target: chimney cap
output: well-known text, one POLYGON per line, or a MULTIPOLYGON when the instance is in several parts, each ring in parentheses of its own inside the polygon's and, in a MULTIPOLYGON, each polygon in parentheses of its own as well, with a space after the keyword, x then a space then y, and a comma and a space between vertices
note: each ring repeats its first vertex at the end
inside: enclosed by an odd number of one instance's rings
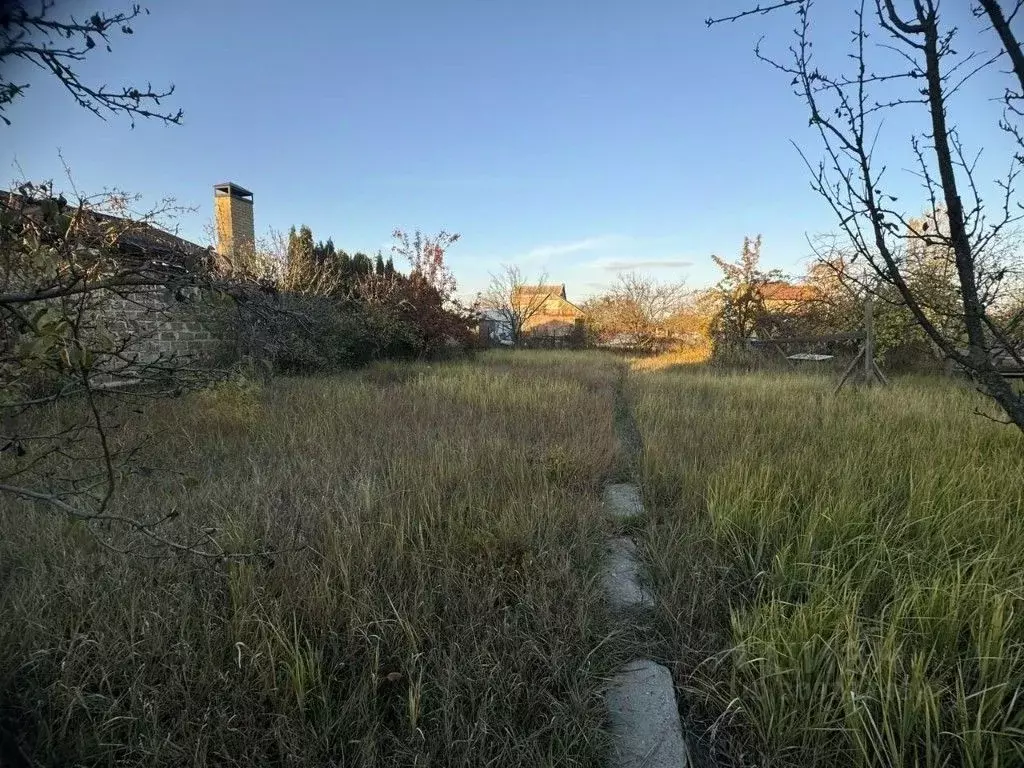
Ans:
POLYGON ((227 195, 240 198, 248 198, 251 200, 253 196, 252 192, 232 182, 223 182, 214 185, 215 195, 227 195))

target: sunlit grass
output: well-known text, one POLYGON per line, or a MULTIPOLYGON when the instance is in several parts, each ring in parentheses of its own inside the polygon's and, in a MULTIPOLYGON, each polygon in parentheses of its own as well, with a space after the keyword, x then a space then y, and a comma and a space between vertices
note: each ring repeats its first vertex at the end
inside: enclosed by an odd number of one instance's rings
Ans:
POLYGON ((177 558, 153 562, 120 557, 96 545, 87 532, 40 508, 0 499, 0 734, 41 764, 81 765, 591 766, 601 763, 604 744, 598 684, 616 660, 595 577, 605 525, 597 508, 600 484, 614 464, 613 389, 621 369, 610 357, 515 354, 448 366, 383 365, 350 375, 226 387, 162 405, 128 428, 162 434, 147 462, 171 470, 132 480, 117 499, 117 511, 139 515, 178 510, 181 526, 212 526, 217 541, 241 549, 304 547, 252 561, 212 564, 177 558))
POLYGON ((630 361, 630 369, 638 372, 649 371, 661 371, 683 366, 697 365, 709 362, 713 350, 708 342, 707 344, 688 346, 678 350, 650 356, 636 358, 630 361))
POLYGON ((797 766, 1008 766, 1024 764, 1024 442, 1018 432, 976 416, 977 394, 945 382, 898 382, 892 388, 831 394, 828 380, 800 375, 722 375, 693 371, 635 376, 636 414, 644 438, 643 483, 652 518, 645 541, 680 686, 706 725, 705 742, 728 759, 797 766))

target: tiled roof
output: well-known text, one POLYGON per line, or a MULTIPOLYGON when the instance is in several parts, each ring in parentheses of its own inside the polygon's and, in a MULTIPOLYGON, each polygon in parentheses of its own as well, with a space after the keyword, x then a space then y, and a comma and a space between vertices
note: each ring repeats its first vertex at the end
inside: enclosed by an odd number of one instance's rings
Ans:
POLYGON ((774 281, 766 284, 761 292, 762 299, 768 301, 804 302, 817 300, 821 297, 818 289, 813 286, 800 284, 794 284, 783 281, 774 281))
POLYGON ((516 294, 523 296, 552 295, 561 298, 566 298, 565 284, 550 284, 548 285, 525 285, 517 287, 516 294))

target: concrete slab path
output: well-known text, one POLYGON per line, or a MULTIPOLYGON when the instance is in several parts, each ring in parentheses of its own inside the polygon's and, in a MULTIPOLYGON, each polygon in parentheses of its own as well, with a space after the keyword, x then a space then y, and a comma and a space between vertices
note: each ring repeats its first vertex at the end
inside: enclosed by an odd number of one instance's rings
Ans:
POLYGON ((643 515, 644 509, 640 495, 639 489, 634 483, 617 483, 605 486, 603 494, 604 505, 609 514, 617 519, 627 519, 643 515))
POLYGON ((630 537, 618 537, 609 540, 606 546, 606 558, 603 576, 603 586, 608 603, 613 612, 628 612, 653 608, 654 604, 652 594, 641 584, 639 567, 636 557, 636 544, 630 537))
MULTIPOLYGON (((683 739, 672 677, 667 668, 649 659, 637 659, 623 666, 610 681, 605 692, 613 745, 608 768, 679 768, 688 764, 687 750, 683 739)), ((630 536, 617 536, 607 542, 602 582, 609 608, 623 620, 635 621, 655 606, 653 596, 642 583, 636 543, 630 536)), ((606 512, 620 522, 643 516, 644 510, 638 487, 631 483, 618 483, 605 486, 603 497, 606 512)))
POLYGON ((614 677, 606 693, 613 743, 613 751, 610 764, 616 768, 679 768, 688 765, 688 756, 681 730, 671 674, 665 667, 649 660, 638 660, 625 665, 614 677))

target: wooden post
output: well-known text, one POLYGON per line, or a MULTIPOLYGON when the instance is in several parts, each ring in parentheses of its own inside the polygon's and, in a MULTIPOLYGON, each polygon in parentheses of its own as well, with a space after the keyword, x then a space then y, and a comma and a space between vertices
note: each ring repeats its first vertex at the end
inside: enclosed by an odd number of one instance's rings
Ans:
POLYGON ((864 347, 862 346, 845 371, 833 393, 835 395, 840 391, 858 365, 864 353, 864 347))
POLYGON ((856 355, 844 372, 833 394, 837 394, 848 381, 854 381, 856 377, 854 374, 858 367, 862 366, 865 387, 877 382, 881 385, 887 385, 888 381, 874 360, 874 335, 873 312, 874 303, 872 295, 868 295, 865 300, 864 309, 864 327, 862 335, 850 334, 855 338, 863 338, 864 342, 859 349, 856 355))
POLYGON ((865 332, 864 355, 864 379, 865 385, 870 386, 875 378, 874 373, 873 302, 873 298, 870 294, 866 297, 864 309, 864 328, 865 332))

